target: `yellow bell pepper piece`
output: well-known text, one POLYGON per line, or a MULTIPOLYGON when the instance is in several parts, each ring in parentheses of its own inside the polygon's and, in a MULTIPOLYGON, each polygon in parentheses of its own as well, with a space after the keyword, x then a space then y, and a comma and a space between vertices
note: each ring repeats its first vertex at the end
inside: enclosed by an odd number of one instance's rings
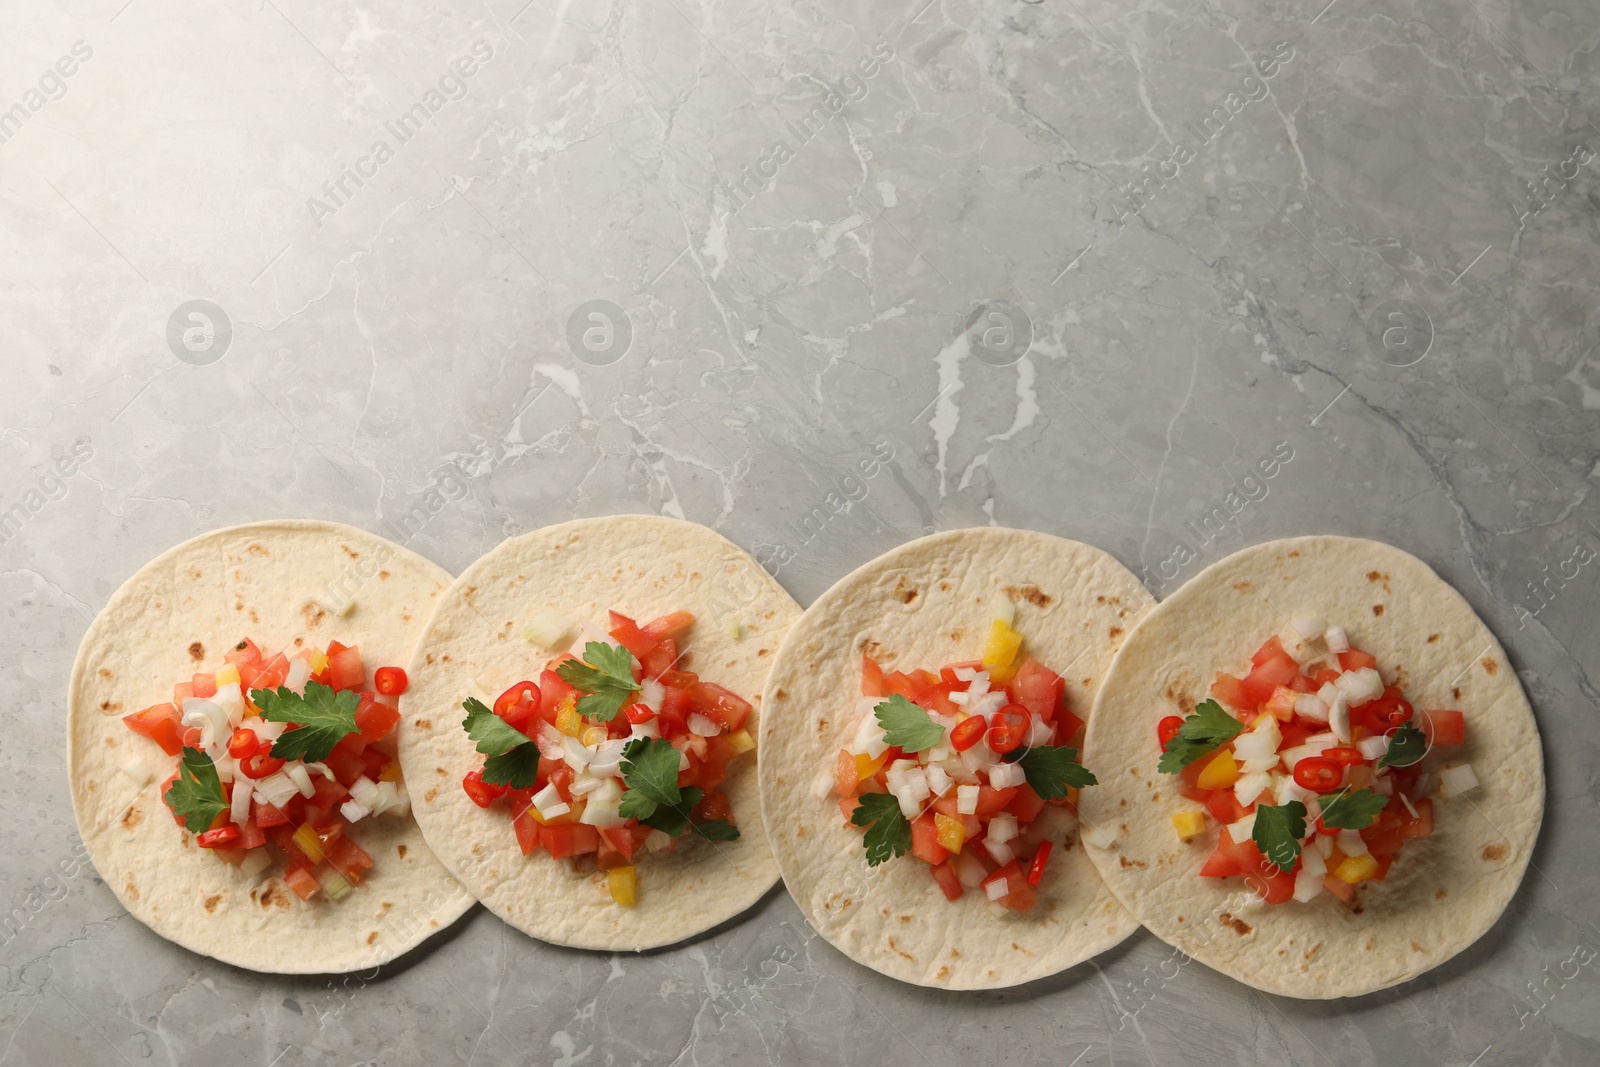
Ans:
POLYGON ((1354 884, 1374 877, 1378 869, 1378 861, 1369 853, 1344 859, 1334 871, 1335 875, 1344 882, 1354 884))
POLYGON ((580 737, 586 725, 576 709, 576 703, 570 694, 558 704, 555 726, 561 733, 575 738, 580 737))
POLYGON ((1185 841, 1192 839, 1204 831, 1205 827, 1205 819, 1202 811, 1181 811, 1172 816, 1172 821, 1178 837, 1185 841))
POLYGON ((983 657, 983 664, 993 681, 1004 684, 1012 679, 1017 671, 1014 662, 1023 640, 1022 635, 997 618, 993 622, 983 657))
POLYGON ((292 839, 294 843, 305 855, 308 860, 314 865, 321 863, 324 858, 324 852, 319 838, 310 824, 303 824, 294 834, 292 839))
POLYGON ((1240 776, 1239 767, 1229 750, 1223 748, 1207 764, 1198 777, 1197 784, 1200 789, 1217 789, 1230 787, 1236 783, 1240 776))
POLYGON ((309 654, 308 660, 311 668, 311 673, 318 674, 325 670, 328 660, 326 653, 320 650, 312 649, 309 654))
POLYGON ((876 758, 861 754, 855 754, 855 761, 858 781, 864 781, 872 777, 883 767, 887 753, 887 750, 876 758))
POLYGON ((611 869, 608 873, 608 886, 613 902, 625 907, 635 907, 637 882, 635 868, 630 865, 611 869))
POLYGON ((939 845, 952 853, 959 853, 965 841, 965 834, 964 827, 960 820, 943 814, 935 814, 935 823, 939 845))
POLYGON ((388 781, 393 782, 400 781, 402 777, 401 768, 397 761, 390 761, 384 765, 379 777, 379 781, 388 781))
POLYGON ((585 746, 594 747, 605 741, 609 736, 606 728, 598 726, 586 726, 581 730, 580 739, 585 746))
POLYGON ((726 736, 733 757, 755 749, 755 742, 747 730, 741 729, 726 736))
POLYGON ((241 683, 241 678, 237 666, 230 663, 215 672, 215 683, 220 688, 225 685, 241 683))

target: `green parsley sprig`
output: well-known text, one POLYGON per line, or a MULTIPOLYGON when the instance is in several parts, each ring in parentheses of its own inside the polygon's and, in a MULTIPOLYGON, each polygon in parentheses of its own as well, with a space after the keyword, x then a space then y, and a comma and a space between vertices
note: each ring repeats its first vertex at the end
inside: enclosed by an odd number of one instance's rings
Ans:
POLYGON ((1165 743, 1158 767, 1161 773, 1176 774, 1190 764, 1208 755, 1243 731, 1243 723, 1229 714, 1214 700, 1209 699, 1196 706, 1195 713, 1185 718, 1177 733, 1165 743))

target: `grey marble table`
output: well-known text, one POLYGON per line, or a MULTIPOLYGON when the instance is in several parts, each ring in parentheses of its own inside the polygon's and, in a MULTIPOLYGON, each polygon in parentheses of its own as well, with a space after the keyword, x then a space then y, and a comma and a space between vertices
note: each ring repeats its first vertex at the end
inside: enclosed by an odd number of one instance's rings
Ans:
POLYGON ((0 236, 5 352, 0 368, 0 581, 3 585, 0 1063, 454 1064, 1426 1064, 1452 1067, 1600 1062, 1595 798, 1600 374, 1596 263, 1600 12, 1587 0, 1273 0, 1131 7, 1097 0, 823 0, 796 5, 568 0, 180 4, 167 0, 24 0, 0 10, 0 236), (505 536, 569 517, 650 510, 708 523, 757 554, 803 604, 848 569, 920 533, 989 522, 1058 532, 1111 550, 1162 596, 1227 551, 1276 536, 1327 531, 1378 537, 1421 555, 1461 590, 1507 646, 1544 731, 1550 811, 1522 889, 1491 934, 1452 962, 1405 986, 1345 1003, 1269 998, 1189 963, 1146 933, 1055 979, 1004 993, 948 994, 900 985, 850 963, 812 933, 781 889, 715 934, 666 952, 608 957, 536 944, 480 909, 397 965, 349 978, 265 978, 186 953, 147 932, 82 861, 68 802, 62 723, 66 670, 87 622, 132 569, 184 537, 226 524, 284 515, 335 518, 394 536, 456 571, 505 536))

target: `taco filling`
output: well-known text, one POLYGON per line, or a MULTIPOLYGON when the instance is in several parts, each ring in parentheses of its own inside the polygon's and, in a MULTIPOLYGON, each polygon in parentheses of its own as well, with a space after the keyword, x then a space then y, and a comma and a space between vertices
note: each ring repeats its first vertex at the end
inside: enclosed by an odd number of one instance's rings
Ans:
POLYGON ((266 655, 248 637, 226 653, 224 666, 175 685, 172 700, 124 717, 124 723, 180 761, 159 792, 179 825, 196 835, 195 844, 254 878, 281 863, 283 880, 304 901, 321 892, 338 901, 360 884, 374 861, 351 836, 352 826, 368 816, 406 816, 410 810, 395 752, 396 698, 407 689, 407 678, 401 667, 378 667, 370 687, 358 647, 331 642, 324 651, 310 649, 266 655))
POLYGON ((1303 664, 1273 635, 1251 658, 1251 668, 1242 678, 1219 672, 1207 699, 1189 717, 1167 716, 1157 725, 1161 772, 1179 776, 1181 794, 1205 806, 1173 815, 1174 831, 1185 841, 1207 832, 1207 814, 1218 824, 1216 849, 1199 872, 1202 877, 1244 877, 1248 889, 1268 903, 1309 902, 1325 892, 1348 902, 1362 882, 1383 880, 1407 840, 1425 838, 1433 832, 1433 787, 1448 795, 1466 792, 1478 783, 1469 763, 1451 766, 1434 775, 1420 763, 1432 747, 1461 745, 1465 739, 1464 716, 1459 710, 1414 710, 1399 687, 1384 683, 1376 657, 1351 646, 1344 629, 1296 619, 1303 664))
POLYGON ((635 853, 671 851, 690 833, 714 842, 738 839, 729 799, 721 790, 730 761, 756 747, 744 726, 753 706, 733 691, 678 668, 680 642, 694 625, 694 616, 680 610, 642 625, 614 610, 610 615, 612 641, 587 641, 582 659, 569 653, 556 657, 535 680, 520 681, 503 691, 490 707, 473 697, 465 701, 463 727, 486 760, 461 783, 473 802, 486 809, 503 800, 523 855, 543 849, 554 859, 571 859, 607 871, 611 899, 620 906, 636 905, 635 853))
POLYGON ((1066 707, 1063 678, 1031 657, 1019 656, 1024 639, 1005 620, 996 619, 982 660, 947 664, 937 674, 926 670, 884 672, 872 658, 863 656, 859 726, 851 747, 838 752, 835 787, 846 822, 865 829, 863 842, 869 866, 910 853, 930 866, 932 876, 949 901, 959 899, 967 889, 981 889, 987 900, 1013 912, 1030 910, 1053 846, 1039 817, 1049 803, 1074 811, 1079 789, 1096 781, 1075 759, 1083 722, 1066 707))

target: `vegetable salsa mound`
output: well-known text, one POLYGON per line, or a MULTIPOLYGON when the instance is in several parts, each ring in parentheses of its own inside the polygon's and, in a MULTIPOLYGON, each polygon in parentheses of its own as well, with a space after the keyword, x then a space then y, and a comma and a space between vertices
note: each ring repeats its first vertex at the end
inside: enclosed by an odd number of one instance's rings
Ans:
POLYGON ((1024 638, 1003 619, 994 620, 982 660, 947 664, 937 673, 921 669, 886 674, 873 659, 863 656, 861 719, 852 746, 839 751, 834 784, 847 823, 865 829, 863 844, 870 867, 909 852, 927 865, 947 900, 959 899, 967 889, 981 889, 987 900, 1007 911, 1030 911, 1054 845, 1040 816, 1048 804, 1064 806, 1076 813, 1077 790, 1096 781, 1076 760, 1075 744, 1085 724, 1066 707, 1063 678, 1031 657, 1019 657, 1024 638))
POLYGON ((1360 884, 1384 879, 1406 841, 1430 836, 1434 825, 1433 787, 1447 796, 1466 792, 1478 784, 1469 763, 1452 764, 1436 774, 1425 770, 1420 761, 1434 747, 1462 745, 1466 737, 1463 713, 1452 709, 1415 710, 1399 687, 1385 683, 1374 656, 1351 645, 1344 630, 1307 617, 1296 621, 1298 660, 1275 635, 1257 650, 1243 678, 1219 672, 1208 699, 1186 717, 1168 716, 1157 725, 1161 772, 1179 776, 1181 794, 1205 807, 1173 815, 1176 834, 1185 841, 1205 833, 1207 814, 1218 824, 1216 848, 1199 872, 1202 877, 1243 877, 1247 888, 1269 904, 1311 901, 1325 892, 1349 902, 1360 884))
POLYGON ((396 666, 378 667, 370 687, 358 647, 332 642, 325 648, 266 654, 248 637, 225 654, 225 665, 174 685, 173 700, 124 717, 125 724, 180 760, 176 772, 161 786, 161 795, 178 823, 194 835, 198 846, 256 878, 281 863, 284 882, 304 901, 322 893, 335 901, 347 896, 374 863, 350 834, 351 827, 370 816, 406 816, 410 810, 395 752, 396 698, 407 689, 407 674, 396 666))
POLYGON ((465 701, 463 727, 486 761, 464 777, 463 788, 475 804, 487 809, 505 800, 522 854, 544 849, 552 858, 593 864, 605 872, 612 901, 627 908, 636 904, 635 854, 673 850, 690 832, 715 843, 739 838, 728 798, 721 790, 730 761, 756 747, 745 725, 753 706, 736 693, 679 668, 680 644, 696 621, 689 612, 674 612, 642 625, 612 610, 610 641, 588 641, 581 659, 569 653, 554 658, 536 680, 519 681, 500 694, 491 707, 472 697, 465 701))

